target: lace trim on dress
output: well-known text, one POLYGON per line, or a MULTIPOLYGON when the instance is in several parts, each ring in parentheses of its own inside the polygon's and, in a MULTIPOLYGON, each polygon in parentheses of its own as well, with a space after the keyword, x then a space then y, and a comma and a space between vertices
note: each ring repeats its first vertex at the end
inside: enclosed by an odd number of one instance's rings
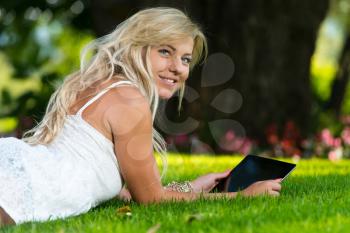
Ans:
POLYGON ((23 159, 29 152, 26 144, 18 144, 22 142, 15 138, 0 138, 0 161, 0 178, 2 187, 0 189, 0 206, 12 217, 17 224, 24 218, 29 219, 33 216, 33 197, 32 188, 30 182, 29 175, 26 170, 23 159))

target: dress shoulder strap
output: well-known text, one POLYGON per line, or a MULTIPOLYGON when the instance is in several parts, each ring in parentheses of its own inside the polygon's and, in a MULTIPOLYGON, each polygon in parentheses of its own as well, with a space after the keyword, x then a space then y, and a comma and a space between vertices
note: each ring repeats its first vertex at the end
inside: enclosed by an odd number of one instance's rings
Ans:
POLYGON ((121 80, 123 81, 119 81, 112 84, 100 92, 95 96, 85 103, 76 114, 77 115, 81 116, 84 110, 90 105, 102 96, 109 90, 117 86, 125 84, 129 84, 134 85, 131 81, 121 80))

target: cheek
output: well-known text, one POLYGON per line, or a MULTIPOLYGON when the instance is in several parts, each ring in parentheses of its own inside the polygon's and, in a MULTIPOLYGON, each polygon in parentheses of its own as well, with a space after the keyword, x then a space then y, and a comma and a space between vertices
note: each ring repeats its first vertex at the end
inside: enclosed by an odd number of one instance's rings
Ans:
POLYGON ((168 66, 166 61, 163 60, 165 59, 159 59, 155 61, 152 67, 154 67, 153 70, 153 72, 159 72, 163 71, 167 69, 167 65, 168 66))
POLYGON ((182 80, 185 81, 188 79, 189 75, 189 69, 188 69, 184 71, 183 75, 182 80))
POLYGON ((167 60, 161 57, 156 53, 151 53, 150 57, 150 61, 153 73, 156 73, 165 69, 166 69, 167 65, 167 60))

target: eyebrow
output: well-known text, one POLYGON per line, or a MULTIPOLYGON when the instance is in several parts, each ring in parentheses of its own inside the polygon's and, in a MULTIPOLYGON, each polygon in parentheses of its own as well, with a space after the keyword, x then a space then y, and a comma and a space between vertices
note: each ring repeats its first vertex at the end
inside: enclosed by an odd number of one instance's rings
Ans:
MULTIPOLYGON (((176 49, 176 48, 171 45, 167 44, 165 44, 161 46, 167 46, 173 50, 175 53, 176 49)), ((188 55, 192 56, 192 53, 186 53, 183 55, 188 55)))

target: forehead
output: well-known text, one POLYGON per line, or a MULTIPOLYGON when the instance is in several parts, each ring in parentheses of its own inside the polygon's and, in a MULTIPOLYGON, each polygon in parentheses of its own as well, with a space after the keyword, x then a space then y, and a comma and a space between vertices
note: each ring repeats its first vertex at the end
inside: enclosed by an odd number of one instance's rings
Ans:
POLYGON ((190 37, 186 37, 186 38, 174 40, 169 41, 163 44, 163 45, 167 45, 173 47, 177 51, 183 53, 192 53, 193 49, 194 43, 193 39, 190 37))

